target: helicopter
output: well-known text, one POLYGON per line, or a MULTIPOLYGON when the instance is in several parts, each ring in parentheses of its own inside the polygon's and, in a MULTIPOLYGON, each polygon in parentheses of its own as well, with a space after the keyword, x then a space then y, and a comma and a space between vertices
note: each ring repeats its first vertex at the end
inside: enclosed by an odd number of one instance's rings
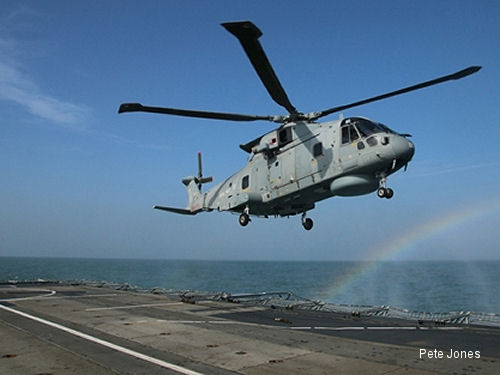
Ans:
POLYGON ((208 211, 228 211, 239 215, 239 224, 244 227, 251 221, 250 216, 265 217, 285 217, 300 214, 303 227, 307 230, 313 229, 313 220, 306 215, 318 202, 331 197, 358 196, 375 192, 378 197, 388 199, 393 198, 394 192, 387 184, 388 177, 402 168, 406 169, 415 152, 415 145, 408 139, 412 135, 399 133, 379 122, 362 117, 349 117, 327 122, 317 122, 319 118, 348 109, 452 80, 457 80, 476 73, 482 66, 472 66, 451 74, 370 98, 316 112, 302 113, 293 106, 272 67, 259 41, 263 33, 250 21, 221 23, 226 30, 237 38, 262 82, 273 100, 287 110, 288 114, 264 116, 147 106, 137 103, 122 103, 117 112, 146 112, 199 118, 236 121, 270 121, 281 125, 245 144, 241 144, 240 148, 249 154, 247 164, 240 170, 202 194, 202 185, 213 181, 212 177, 203 177, 201 152, 198 156, 198 172, 196 176, 189 176, 181 179, 187 190, 188 202, 186 209, 156 205, 152 208, 180 214, 193 215, 208 211))

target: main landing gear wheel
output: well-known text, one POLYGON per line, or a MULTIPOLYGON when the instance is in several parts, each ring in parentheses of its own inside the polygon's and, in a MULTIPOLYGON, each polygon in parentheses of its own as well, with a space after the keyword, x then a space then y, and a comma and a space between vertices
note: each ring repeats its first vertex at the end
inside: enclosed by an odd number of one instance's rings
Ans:
POLYGON ((302 215, 302 224, 305 230, 311 230, 313 226, 313 220, 309 218, 306 218, 306 214, 305 211, 302 215))
POLYGON ((308 231, 312 229, 313 225, 313 220, 309 218, 306 218, 303 222, 302 224, 305 230, 309 230, 308 231))
POLYGON ((249 214, 243 213, 239 216, 239 222, 241 226, 245 226, 249 224, 250 219, 248 215, 249 214))
POLYGON ((393 197, 394 193, 394 191, 390 188, 380 187, 377 191, 377 196, 381 198, 385 198, 389 199, 393 197))

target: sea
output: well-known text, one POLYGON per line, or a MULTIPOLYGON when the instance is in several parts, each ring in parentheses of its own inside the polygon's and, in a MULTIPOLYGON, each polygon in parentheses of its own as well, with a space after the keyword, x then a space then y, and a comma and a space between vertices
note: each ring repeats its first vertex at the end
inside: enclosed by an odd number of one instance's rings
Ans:
POLYGON ((182 291, 226 292, 232 294, 266 292, 291 292, 302 298, 340 304, 380 306, 390 306, 418 312, 444 312, 467 311, 500 314, 500 261, 388 261, 368 262, 346 261, 227 261, 193 260, 129 259, 34 258, 0 257, 0 281, 50 280, 77 281, 104 281, 127 284, 143 289, 158 288, 182 291))

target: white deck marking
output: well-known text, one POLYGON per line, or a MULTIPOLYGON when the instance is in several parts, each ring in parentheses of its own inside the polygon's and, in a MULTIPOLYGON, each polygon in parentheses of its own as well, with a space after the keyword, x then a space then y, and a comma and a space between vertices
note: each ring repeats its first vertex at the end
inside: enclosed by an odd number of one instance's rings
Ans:
POLYGON ((56 299, 70 299, 87 298, 106 297, 112 297, 120 295, 116 293, 110 293, 108 294, 95 294, 75 295, 70 295, 64 296, 64 295, 50 298, 51 300, 56 299))
POLYGON ((391 327, 385 326, 374 326, 370 327, 366 327, 367 329, 372 330, 415 330, 418 328, 415 326, 389 326, 391 327))
POLYGON ((161 360, 126 348, 112 343, 72 329, 56 323, 34 316, 0 304, 0 309, 10 312, 35 321, 60 330, 81 338, 134 357, 151 363, 186 375, 202 375, 202 373, 198 372, 161 360))
POLYGON ((289 329, 294 330, 323 330, 338 331, 371 330, 380 330, 378 331, 387 330, 463 330, 463 327, 428 327, 406 326, 351 326, 339 327, 317 326, 299 326, 297 327, 289 327, 289 329))
POLYGON ((87 311, 98 311, 124 309, 130 309, 146 307, 155 307, 159 306, 176 305, 180 305, 185 303, 183 302, 167 302, 165 303, 144 304, 136 305, 127 305, 110 307, 94 308, 89 308, 84 310, 87 311))
POLYGON ((19 297, 3 299, 0 299, 0 302, 4 301, 7 302, 13 301, 30 300, 41 298, 46 298, 52 296, 56 294, 56 291, 46 290, 40 290, 36 289, 36 291, 45 292, 46 292, 46 294, 33 296, 25 297, 19 297))
POLYGON ((318 330, 329 330, 336 331, 355 330, 363 330, 366 328, 363 326, 349 326, 345 327, 312 327, 313 329, 318 330))

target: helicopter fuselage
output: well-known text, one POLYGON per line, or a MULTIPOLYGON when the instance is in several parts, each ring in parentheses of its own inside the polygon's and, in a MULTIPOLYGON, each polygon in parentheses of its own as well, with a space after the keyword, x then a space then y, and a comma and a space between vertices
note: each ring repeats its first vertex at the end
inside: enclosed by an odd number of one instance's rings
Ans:
POLYGON ((353 196, 371 193, 384 186, 386 177, 400 169, 410 161, 414 153, 414 144, 404 136, 397 134, 385 126, 364 118, 356 117, 321 123, 311 122, 291 122, 241 147, 247 150, 251 144, 251 154, 246 166, 233 175, 201 195, 198 206, 193 209, 242 212, 252 215, 263 216, 288 216, 306 212, 314 207, 316 202, 334 196, 353 196))

